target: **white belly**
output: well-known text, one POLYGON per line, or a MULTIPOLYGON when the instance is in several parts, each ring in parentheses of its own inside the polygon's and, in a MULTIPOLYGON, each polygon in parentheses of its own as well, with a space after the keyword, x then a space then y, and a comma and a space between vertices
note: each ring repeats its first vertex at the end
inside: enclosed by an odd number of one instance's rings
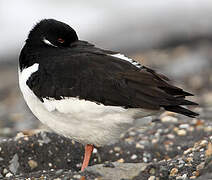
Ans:
POLYGON ((31 76, 32 73, 38 70, 38 64, 34 64, 34 65, 23 70, 21 73, 19 71, 19 84, 25 100, 27 104, 31 110, 38 119, 49 127, 57 133, 75 140, 81 143, 86 144, 93 144, 97 146, 101 146, 112 143, 119 139, 121 133, 125 132, 129 127, 133 126, 133 122, 135 118, 141 118, 150 115, 154 114, 155 112, 147 110, 137 109, 125 109, 121 107, 113 106, 105 106, 102 104, 97 104, 90 101, 80 100, 77 98, 65 98, 61 100, 48 99, 44 99, 44 104, 39 100, 29 88, 26 84, 27 79, 31 76))

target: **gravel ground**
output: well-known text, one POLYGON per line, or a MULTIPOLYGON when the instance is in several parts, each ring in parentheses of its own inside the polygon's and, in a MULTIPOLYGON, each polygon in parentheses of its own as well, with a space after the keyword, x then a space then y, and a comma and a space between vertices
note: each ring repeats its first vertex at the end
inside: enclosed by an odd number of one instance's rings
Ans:
POLYGON ((191 99, 197 102, 201 105, 192 110, 201 113, 197 119, 193 119, 173 113, 166 112, 147 124, 130 129, 126 134, 121 137, 120 141, 115 144, 96 149, 94 151, 90 165, 84 173, 80 172, 80 168, 83 156, 84 150, 82 145, 48 131, 40 130, 44 128, 37 119, 30 113, 23 100, 18 88, 17 80, 16 65, 12 64, 4 64, 0 66, 0 82, 5 82, 0 84, 0 179, 53 179, 57 180, 68 179, 79 179, 83 180, 96 179, 102 180, 106 179, 123 180, 131 179, 136 180, 164 180, 171 179, 185 180, 189 179, 208 180, 212 180, 212 69, 212 44, 202 43, 188 47, 182 46, 174 48, 153 50, 134 55, 138 59, 142 59, 143 64, 153 67, 176 79, 174 83, 197 95, 191 99), (195 53, 199 55, 194 56, 195 53))
MULTIPOLYGON (((94 166, 83 173, 79 172, 81 164, 84 150, 82 145, 73 141, 50 132, 40 131, 42 132, 31 131, 20 133, 15 137, 7 140, 0 143, 0 177, 9 177, 12 179, 36 178, 53 179, 59 178, 61 179, 68 178, 76 179, 84 175, 86 179, 101 178, 99 177, 108 178, 117 175, 115 179, 119 179, 125 175, 132 180, 154 179, 194 179, 207 174, 212 177, 211 167, 212 163, 212 122, 195 119, 191 120, 173 113, 165 113, 155 122, 151 123, 145 129, 133 128, 122 137, 116 144, 110 145, 100 148, 95 148, 90 165, 99 164, 105 164, 100 169, 101 165, 94 166), (117 172, 121 164, 129 163, 125 171, 129 171, 127 175, 122 172, 118 174, 114 173, 108 173, 108 168, 117 172), (139 171, 134 172, 127 169, 134 165, 135 170, 139 165, 139 171), (117 162, 115 165, 110 162, 117 162)), ((202 109, 197 110, 202 112, 202 109)), ((211 111, 206 113, 212 113, 211 111)))

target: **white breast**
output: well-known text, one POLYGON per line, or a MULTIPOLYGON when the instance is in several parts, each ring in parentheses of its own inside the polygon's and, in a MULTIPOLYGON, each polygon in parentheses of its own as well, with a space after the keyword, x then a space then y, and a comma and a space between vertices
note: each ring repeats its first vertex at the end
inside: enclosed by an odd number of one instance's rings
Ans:
POLYGON ((94 102, 83 100, 78 99, 73 97, 65 98, 60 100, 56 100, 52 98, 44 98, 44 104, 38 99, 27 85, 26 82, 33 72, 38 71, 39 65, 35 64, 19 72, 19 84, 25 100, 31 110, 38 119, 45 124, 51 128, 55 132, 65 136, 73 139, 84 144, 93 144, 97 146, 102 146, 106 144, 112 143, 118 139, 122 133, 132 126, 135 118, 139 118, 147 116, 156 112, 152 111, 139 109, 125 109, 121 107, 115 106, 106 106, 102 104, 97 104, 94 102))

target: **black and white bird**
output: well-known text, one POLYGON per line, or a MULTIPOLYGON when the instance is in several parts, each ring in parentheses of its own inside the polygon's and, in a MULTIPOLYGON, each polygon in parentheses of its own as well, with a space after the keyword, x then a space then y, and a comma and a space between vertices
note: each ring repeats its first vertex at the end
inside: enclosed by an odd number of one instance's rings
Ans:
POLYGON ((134 125, 134 120, 157 114, 166 110, 182 114, 191 117, 197 116, 198 114, 187 109, 182 105, 197 105, 196 103, 186 100, 185 96, 191 96, 193 95, 177 87, 170 84, 168 79, 163 75, 157 73, 153 70, 142 65, 137 62, 118 53, 98 48, 88 42, 79 40, 75 30, 65 23, 52 19, 44 19, 37 24, 30 32, 23 48, 20 54, 19 63, 19 84, 25 100, 27 104, 36 117, 54 131, 59 134, 77 141, 85 145, 85 155, 81 170, 84 170, 88 165, 94 146, 97 147, 112 143, 119 139, 120 135, 134 125))

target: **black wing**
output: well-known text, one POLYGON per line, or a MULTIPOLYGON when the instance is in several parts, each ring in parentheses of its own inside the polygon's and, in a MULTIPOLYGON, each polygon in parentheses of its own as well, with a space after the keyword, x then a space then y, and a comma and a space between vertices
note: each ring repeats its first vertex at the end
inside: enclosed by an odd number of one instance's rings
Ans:
POLYGON ((112 52, 102 50, 90 45, 81 44, 73 47, 69 50, 63 51, 63 56, 59 55, 49 56, 50 57, 45 56, 39 64, 39 70, 32 75, 27 82, 27 84, 42 102, 44 98, 50 98, 61 99, 65 97, 80 97, 78 98, 105 104, 103 105, 121 106, 127 108, 140 108, 158 110, 162 107, 168 110, 183 114, 194 118, 197 114, 185 108, 181 107, 181 105, 196 105, 196 103, 189 101, 184 98, 187 96, 191 96, 192 94, 186 92, 179 88, 168 83, 168 78, 167 78, 144 66, 139 68, 124 60, 107 55, 112 52))

